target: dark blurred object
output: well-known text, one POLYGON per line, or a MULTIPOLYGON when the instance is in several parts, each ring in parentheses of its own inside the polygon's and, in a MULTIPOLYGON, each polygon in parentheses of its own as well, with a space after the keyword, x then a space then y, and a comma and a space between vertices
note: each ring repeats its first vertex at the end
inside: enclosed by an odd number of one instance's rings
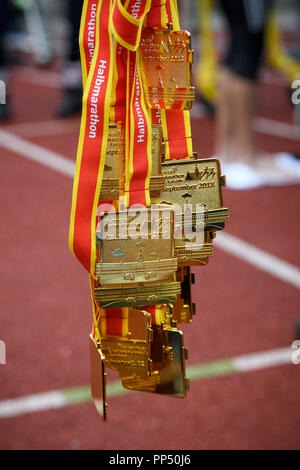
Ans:
POLYGON ((1 0, 0 15, 0 80, 5 83, 6 91, 6 104, 0 104, 0 121, 6 120, 10 118, 12 114, 10 102, 9 72, 8 67, 9 63, 9 59, 7 53, 5 45, 5 35, 8 33, 13 33, 17 27, 17 23, 20 11, 10 0, 1 0))
POLYGON ((83 0, 68 0, 66 14, 66 19, 70 26, 70 30, 67 49, 67 56, 62 71, 62 77, 63 95, 62 100, 57 110, 58 117, 68 117, 80 112, 82 104, 82 82, 79 45, 78 43, 83 0))
POLYGON ((264 37, 268 14, 272 4, 272 0, 219 0, 220 4, 228 22, 230 33, 230 43, 225 61, 225 65, 231 69, 234 74, 242 77, 248 80, 257 81, 260 62, 264 46, 264 37))
POLYGON ((82 103, 82 89, 71 89, 66 88, 63 93, 63 97, 61 102, 57 110, 58 117, 68 117, 78 113, 81 111, 82 103))

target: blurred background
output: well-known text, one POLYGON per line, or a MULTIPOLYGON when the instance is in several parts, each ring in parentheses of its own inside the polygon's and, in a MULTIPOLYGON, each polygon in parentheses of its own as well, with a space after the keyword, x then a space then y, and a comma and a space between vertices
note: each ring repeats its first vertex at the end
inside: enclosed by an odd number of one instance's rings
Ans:
POLYGON ((183 327, 185 346, 189 349, 188 374, 191 380, 191 391, 185 400, 124 391, 113 372, 108 373, 109 422, 102 423, 90 399, 88 341, 92 318, 88 276, 68 250, 68 230, 82 94, 78 39, 82 0, 0 0, 0 79, 7 92, 0 100, 0 160, 1 224, 0 239, 1 299, 0 322, 0 449, 300 449, 300 401, 300 342, 300 220, 299 216, 300 186, 300 91, 300 4, 299 0, 189 0, 179 2, 181 26, 191 32, 195 61, 193 69, 193 81, 198 96, 191 112, 194 149, 200 157, 219 156, 228 181, 224 192, 224 204, 231 211, 225 232, 217 235, 213 257, 207 266, 195 268, 196 282, 192 292, 197 312, 192 325, 183 327))

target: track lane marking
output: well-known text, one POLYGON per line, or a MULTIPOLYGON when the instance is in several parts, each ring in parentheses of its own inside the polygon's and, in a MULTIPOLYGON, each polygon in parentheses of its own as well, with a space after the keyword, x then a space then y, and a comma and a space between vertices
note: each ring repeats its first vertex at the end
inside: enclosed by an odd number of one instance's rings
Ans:
POLYGON ((231 255, 236 257, 282 281, 300 289, 300 269, 297 267, 287 262, 282 260, 274 255, 268 253, 241 239, 227 233, 222 232, 218 234, 214 241, 214 245, 231 255))
POLYGON ((253 123, 253 128, 257 131, 264 134, 273 135, 277 137, 286 139, 300 141, 300 126, 279 121, 268 118, 261 117, 257 117, 253 123))
POLYGON ((55 152, 46 149, 36 144, 30 142, 14 135, 4 130, 0 130, 0 146, 1 146, 21 156, 41 164, 56 171, 72 178, 74 177, 75 167, 75 162, 55 152))
MULTIPOLYGON (((234 357, 230 359, 224 359, 213 361, 203 364, 193 365, 187 368, 187 377, 191 380, 202 380, 248 372, 267 368, 292 364, 291 359, 292 352, 291 348, 279 348, 277 349, 244 355, 234 357)), ((4 400, 0 401, 0 419, 9 418, 31 413, 66 407, 91 401, 90 390, 90 386, 83 386, 66 389, 53 391, 4 400)), ((130 391, 123 388, 120 381, 108 382, 107 391, 108 398, 124 395, 130 391)))

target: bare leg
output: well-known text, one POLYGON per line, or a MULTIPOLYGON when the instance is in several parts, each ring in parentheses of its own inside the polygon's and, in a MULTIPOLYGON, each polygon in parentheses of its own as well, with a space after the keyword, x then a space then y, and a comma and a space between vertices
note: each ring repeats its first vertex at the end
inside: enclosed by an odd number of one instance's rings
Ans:
POLYGON ((216 154, 221 157, 224 163, 228 163, 231 161, 241 161, 249 164, 254 163, 257 153, 257 149, 255 137, 255 133, 253 129, 253 122, 256 114, 257 106, 258 85, 252 81, 238 76, 222 66, 219 73, 219 97, 217 107, 216 138, 216 154))
POLYGON ((231 74, 231 94, 233 98, 231 102, 230 109, 232 113, 233 126, 232 141, 231 147, 235 161, 241 161, 248 164, 253 165, 257 157, 258 153, 253 125, 254 119, 257 111, 258 91, 258 85, 253 81, 245 79, 234 74, 231 74))
POLYGON ((231 75, 230 71, 225 67, 220 67, 219 71, 218 86, 218 101, 216 109, 217 117, 216 121, 215 150, 215 154, 222 159, 223 163, 228 163, 232 159, 231 152, 232 154, 231 145, 233 127, 231 107, 232 99, 233 99, 230 81, 231 75))

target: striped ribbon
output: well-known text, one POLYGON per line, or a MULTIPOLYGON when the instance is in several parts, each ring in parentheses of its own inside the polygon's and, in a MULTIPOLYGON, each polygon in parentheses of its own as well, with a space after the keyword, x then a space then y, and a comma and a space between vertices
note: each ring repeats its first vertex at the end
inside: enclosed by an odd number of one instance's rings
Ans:
MULTIPOLYGON (((96 22, 96 34, 95 47, 90 68, 87 60, 85 42, 86 34, 81 34, 80 40, 81 60, 83 64, 84 76, 88 72, 83 97, 82 115, 73 188, 72 206, 69 236, 69 246, 71 251, 94 278, 96 255, 96 215, 102 181, 107 145, 109 118, 109 102, 112 83, 112 40, 110 32, 109 20, 111 7, 111 1, 99 0, 97 5, 96 22)), ((94 2, 87 0, 85 12, 89 11, 89 4, 94 2)), ((87 17, 83 15, 83 20, 86 28, 88 23, 87 17)))
MULTIPOLYGON (((157 23, 166 26, 169 17, 175 29, 179 29, 177 5, 175 0, 153 0, 153 10, 150 0, 84 0, 79 40, 81 53, 83 84, 84 88, 82 114, 75 172, 69 238, 70 249, 88 271, 90 278, 94 320, 93 337, 98 340, 101 335, 126 336, 128 331, 128 308, 104 310, 95 302, 94 290, 98 283, 94 274, 96 257, 96 215, 103 175, 107 144, 109 119, 121 123, 126 130, 125 169, 125 193, 127 197, 127 205, 137 204, 150 205, 149 186, 152 168, 151 149, 151 122, 162 123, 164 135, 167 142, 167 158, 186 158, 192 155, 190 129, 189 113, 178 111, 151 111, 146 109, 141 82, 139 50, 138 49, 142 29, 148 12, 147 25, 157 23), (114 46, 112 42, 112 32, 114 36, 114 46)), ((159 306, 147 307, 152 315, 154 325, 160 322, 159 306)))
MULTIPOLYGON (((185 110, 167 110, 161 109, 161 118, 163 133, 163 137, 166 144, 165 159, 167 160, 184 159, 193 157, 190 116, 189 111, 185 110)), ((165 6, 169 23, 172 23, 174 31, 180 31, 179 18, 177 4, 177 0, 166 0, 165 6)), ((166 27, 166 23, 161 23, 156 26, 166 27)))

